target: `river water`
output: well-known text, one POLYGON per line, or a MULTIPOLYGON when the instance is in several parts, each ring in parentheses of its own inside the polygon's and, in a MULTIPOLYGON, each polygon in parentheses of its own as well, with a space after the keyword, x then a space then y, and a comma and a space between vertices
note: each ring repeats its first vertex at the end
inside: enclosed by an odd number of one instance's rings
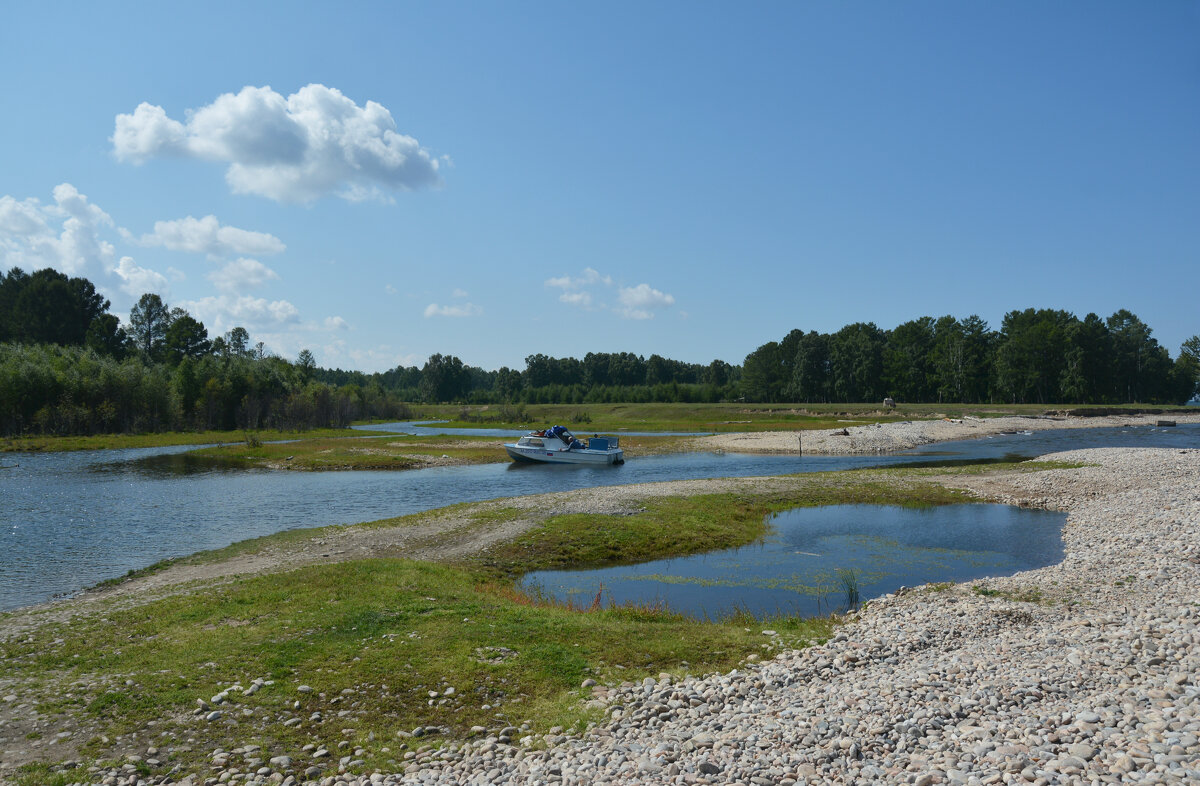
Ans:
POLYGON ((1078 447, 1141 446, 1200 448, 1200 424, 1161 429, 1147 427, 1050 431, 927 446, 901 454, 850 457, 772 456, 702 453, 634 458, 622 466, 589 467, 498 464, 403 471, 313 472, 220 469, 185 456, 191 447, 51 453, 0 453, 0 596, 0 609, 11 609, 70 593, 158 561, 288 529, 370 521, 463 502, 510 496, 553 493, 584 487, 684 479, 795 473, 940 460, 993 460, 1011 456, 1026 457, 1078 447))

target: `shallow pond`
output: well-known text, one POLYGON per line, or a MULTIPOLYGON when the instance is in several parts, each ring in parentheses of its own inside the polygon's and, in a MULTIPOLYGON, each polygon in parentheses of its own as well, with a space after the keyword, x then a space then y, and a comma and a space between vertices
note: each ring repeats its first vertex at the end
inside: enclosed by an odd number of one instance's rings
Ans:
POLYGON ((1066 514, 991 504, 969 504, 916 509, 877 505, 845 505, 795 509, 770 517, 771 533, 760 543, 683 558, 592 570, 535 572, 524 577, 525 589, 580 606, 589 606, 599 593, 604 603, 664 606, 697 617, 719 618, 741 608, 759 615, 781 613, 808 616, 846 609, 852 584, 864 600, 910 586, 942 581, 959 582, 1014 573, 1056 563, 1062 558, 1061 530, 1066 514))

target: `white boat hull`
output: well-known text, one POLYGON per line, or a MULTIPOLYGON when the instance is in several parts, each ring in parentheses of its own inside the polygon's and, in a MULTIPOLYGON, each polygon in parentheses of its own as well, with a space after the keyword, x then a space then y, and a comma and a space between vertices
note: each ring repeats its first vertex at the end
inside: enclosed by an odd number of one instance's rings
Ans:
POLYGON ((593 464, 600 465, 624 463, 622 449, 611 449, 606 451, 585 449, 562 450, 546 447, 529 447, 516 444, 505 444, 504 446, 510 457, 517 461, 545 463, 580 464, 593 464))

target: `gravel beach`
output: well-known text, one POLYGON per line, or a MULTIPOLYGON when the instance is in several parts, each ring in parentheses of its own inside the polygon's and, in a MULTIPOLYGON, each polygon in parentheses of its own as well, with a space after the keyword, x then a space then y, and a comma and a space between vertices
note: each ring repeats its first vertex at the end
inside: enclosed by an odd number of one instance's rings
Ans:
POLYGON ((1200 413, 1173 414, 1165 416, 1145 415, 1091 417, 1014 417, 919 420, 892 423, 856 425, 851 421, 837 429, 719 434, 695 439, 687 445, 690 450, 719 450, 742 453, 800 453, 828 455, 874 454, 901 451, 932 443, 978 438, 1005 433, 1071 428, 1093 428, 1123 426, 1153 426, 1161 417, 1180 423, 1200 423, 1200 413))
POLYGON ((607 721, 580 739, 532 738, 516 727, 450 751, 418 753, 403 772, 321 783, 585 784, 672 784, 915 783, 1200 783, 1200 450, 1101 449, 1054 454, 1049 459, 1093 465, 1082 468, 955 480, 980 495, 1068 510, 1064 561, 1056 566, 968 585, 918 587, 873 601, 827 644, 789 653, 733 673, 594 687, 594 700, 607 706, 607 721))
MULTIPOLYGON (((1200 450, 1114 448, 1064 452, 1043 458, 1086 465, 1078 468, 946 476, 941 481, 987 499, 1067 511, 1062 563, 1038 570, 966 584, 916 587, 871 601, 824 645, 787 652, 728 674, 679 677, 664 674, 635 683, 584 686, 605 719, 581 737, 565 737, 557 730, 536 736, 523 726, 495 729, 443 748, 413 747, 399 771, 337 776, 333 760, 316 769, 303 753, 236 771, 233 764, 253 754, 223 753, 213 771, 176 780, 139 775, 127 769, 94 771, 78 782, 122 786, 157 783, 322 784, 678 784, 913 783, 917 784, 1200 783, 1200 450)), ((890 424, 881 429, 848 429, 859 452, 918 439, 942 438, 942 427, 994 434, 1017 425, 991 420, 981 423, 890 424)), ((771 435, 723 435, 730 445, 753 440, 760 450, 774 450, 771 435)), ((581 500, 602 495, 618 508, 627 491, 588 489, 577 493, 581 500)), ((1032 430, 1039 421, 1019 418, 1019 427, 1032 430)))

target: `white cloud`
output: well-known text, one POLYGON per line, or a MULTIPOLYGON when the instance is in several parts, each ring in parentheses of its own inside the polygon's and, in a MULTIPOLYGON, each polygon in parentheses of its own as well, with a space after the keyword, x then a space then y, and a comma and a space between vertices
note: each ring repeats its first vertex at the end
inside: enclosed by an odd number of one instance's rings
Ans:
POLYGON ((385 284, 384 288, 386 293, 390 295, 398 294, 398 290, 393 285, 389 284, 385 284))
POLYGON ((221 94, 213 103, 190 112, 185 125, 168 117, 163 109, 143 102, 132 114, 118 114, 111 142, 117 159, 139 164, 158 156, 181 156, 227 163, 226 180, 235 193, 252 193, 279 201, 308 202, 333 193, 351 201, 386 198, 387 193, 439 184, 439 162, 412 137, 399 133, 389 109, 371 100, 361 107, 336 89, 313 83, 285 98, 268 87, 244 87, 238 94, 221 94))
POLYGON ((96 266, 111 267, 115 254, 114 247, 100 236, 101 228, 114 226, 111 217, 97 206, 93 204, 70 183, 62 183, 52 190, 56 205, 47 209, 47 214, 55 216, 67 216, 62 225, 62 231, 56 241, 49 242, 47 246, 56 258, 54 266, 68 274, 85 276, 96 266))
POLYGON ((446 305, 430 304, 424 311, 424 317, 429 318, 434 316, 453 317, 467 317, 476 316, 482 314, 482 309, 471 303, 467 303, 463 305, 446 305))
POLYGON ((597 270, 587 266, 580 277, 573 277, 569 275, 551 278, 544 281, 545 287, 564 290, 559 296, 559 301, 575 307, 591 309, 595 298, 592 291, 600 287, 612 287, 613 279, 609 276, 600 274, 597 270))
POLYGON ((618 299, 622 306, 621 314, 627 318, 634 319, 652 319, 656 310, 668 307, 675 303, 674 297, 651 287, 647 284, 643 283, 631 288, 620 288, 618 292, 618 299))
POLYGON ((168 294, 168 283, 166 277, 152 270, 138 266, 131 257, 126 256, 121 258, 112 271, 120 280, 119 288, 132 297, 137 298, 143 294, 152 292, 164 296, 168 294))
POLYGON ((31 197, 19 202, 13 197, 6 195, 0 197, 0 236, 27 237, 50 234, 51 230, 46 221, 39 201, 31 197))
POLYGON ((330 330, 349 330, 349 325, 345 319, 340 316, 325 317, 324 324, 325 329, 330 330))
POLYGON ((259 287, 271 280, 276 280, 280 278, 276 272, 256 260, 247 258, 240 258, 226 264, 221 268, 208 274, 208 279, 220 290, 225 292, 236 293, 259 287))
POLYGON ((89 203, 88 198, 82 194, 70 183, 63 183, 53 188, 53 194, 58 208, 71 216, 88 225, 95 226, 103 225, 112 226, 113 222, 110 216, 96 205, 89 203))
POLYGON ((345 358, 343 362, 347 367, 371 371, 385 371, 400 366, 422 366, 427 356, 414 353, 401 353, 386 345, 381 345, 371 348, 355 348, 346 353, 344 342, 339 341, 325 348, 328 356, 345 358))
POLYGON ((35 198, 18 200, 10 196, 0 196, 0 256, 6 267, 21 267, 29 271, 49 267, 69 275, 87 277, 102 291, 108 285, 136 296, 148 291, 166 292, 166 278, 160 273, 138 265, 128 256, 118 257, 115 246, 104 235, 114 230, 123 238, 130 237, 128 232, 116 226, 112 218, 69 183, 62 183, 53 189, 54 204, 44 205, 35 198), (146 287, 138 292, 129 291, 140 286, 146 287))
POLYGON ((570 290, 579 289, 599 283, 608 286, 613 283, 611 276, 603 276, 593 268, 586 267, 582 277, 576 278, 565 276, 547 279, 544 283, 547 287, 560 288, 570 290))
POLYGON ((283 242, 271 234, 251 231, 229 226, 221 226, 217 218, 211 214, 199 220, 191 216, 176 220, 155 222, 153 234, 144 234, 139 242, 146 246, 162 246, 172 250, 206 254, 212 257, 223 257, 234 254, 248 254, 263 255, 281 253, 286 247, 283 242))
POLYGON ((572 305, 584 307, 590 306, 592 302, 592 295, 586 292, 565 292, 559 296, 559 301, 572 305))
POLYGON ((228 293, 184 302, 180 305, 210 327, 210 334, 218 335, 236 326, 244 326, 253 334, 258 331, 299 323, 299 310, 287 300, 269 300, 246 295, 240 296, 228 293))
POLYGON ((117 158, 139 164, 153 157, 163 155, 185 155, 187 151, 187 132, 182 124, 169 118, 161 107, 142 102, 132 115, 117 115, 114 135, 111 139, 117 158))
POLYGON ((457 288, 452 291, 452 296, 456 298, 465 298, 469 297, 469 293, 461 288, 457 288))
MULTIPOLYGON (((588 266, 579 277, 568 275, 546 279, 543 284, 549 288, 562 290, 558 297, 559 301, 573 307, 594 310, 610 308, 603 302, 597 302, 597 297, 605 298, 604 289, 614 287, 613 278, 588 266)), ((624 318, 641 320, 654 318, 655 312, 672 306, 676 301, 673 296, 643 283, 633 287, 615 287, 618 305, 613 309, 624 318)))

